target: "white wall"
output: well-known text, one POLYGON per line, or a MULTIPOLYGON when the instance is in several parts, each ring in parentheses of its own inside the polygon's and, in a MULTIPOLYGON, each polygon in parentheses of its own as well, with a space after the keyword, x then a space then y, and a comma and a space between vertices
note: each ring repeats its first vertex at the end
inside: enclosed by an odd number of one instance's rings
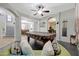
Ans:
POLYGON ((35 21, 34 22, 34 31, 39 32, 39 21, 37 20, 35 21))
POLYGON ((48 32, 47 27, 48 29, 47 25, 48 21, 47 23, 47 19, 42 19, 44 20, 39 20, 39 32, 48 32), (44 23, 44 24, 43 25, 43 23, 44 23))
POLYGON ((5 15, 1 16, 3 15, 0 15, 0 36, 5 36, 5 31, 6 33, 5 29, 6 31, 6 20, 5 15))
MULTIPOLYGON (((37 24, 39 24, 38 20, 25 17, 21 17, 21 20, 26 20, 27 22, 31 22, 32 25, 33 23, 33 31, 39 31, 39 25, 37 24)), ((29 23, 29 25, 30 25, 30 24, 29 23)), ((30 30, 30 27, 29 28, 30 30)))
POLYGON ((70 35, 76 34, 75 33, 75 9, 71 9, 63 12, 61 12, 60 17, 60 39, 61 41, 70 42, 70 35), (62 34, 62 32, 63 22, 65 19, 67 22, 67 37, 63 37, 62 34))

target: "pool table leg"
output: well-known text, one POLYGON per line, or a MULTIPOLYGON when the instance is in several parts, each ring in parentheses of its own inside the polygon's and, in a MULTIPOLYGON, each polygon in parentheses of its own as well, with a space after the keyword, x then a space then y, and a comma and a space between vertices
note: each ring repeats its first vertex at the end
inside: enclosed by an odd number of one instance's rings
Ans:
POLYGON ((30 41, 30 37, 28 35, 28 44, 30 41))

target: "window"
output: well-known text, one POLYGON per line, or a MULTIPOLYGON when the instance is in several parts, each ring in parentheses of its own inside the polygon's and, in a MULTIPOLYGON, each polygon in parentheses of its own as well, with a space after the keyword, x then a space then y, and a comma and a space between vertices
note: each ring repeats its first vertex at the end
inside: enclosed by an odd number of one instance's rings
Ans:
POLYGON ((5 11, 4 10, 0 8, 0 16, 4 16, 5 11))
POLYGON ((12 21, 12 19, 11 15, 8 15, 7 17, 7 21, 10 22, 12 21))
POLYGON ((24 30, 26 29, 26 27, 25 23, 22 23, 21 25, 21 29, 24 30))

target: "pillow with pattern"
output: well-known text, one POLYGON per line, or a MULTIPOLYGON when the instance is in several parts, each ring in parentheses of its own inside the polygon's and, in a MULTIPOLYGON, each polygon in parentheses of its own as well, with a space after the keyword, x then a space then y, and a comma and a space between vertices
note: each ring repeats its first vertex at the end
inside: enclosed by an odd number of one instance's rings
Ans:
POLYGON ((54 56, 54 52, 51 41, 47 41, 49 42, 46 42, 43 48, 42 53, 43 56, 54 56))

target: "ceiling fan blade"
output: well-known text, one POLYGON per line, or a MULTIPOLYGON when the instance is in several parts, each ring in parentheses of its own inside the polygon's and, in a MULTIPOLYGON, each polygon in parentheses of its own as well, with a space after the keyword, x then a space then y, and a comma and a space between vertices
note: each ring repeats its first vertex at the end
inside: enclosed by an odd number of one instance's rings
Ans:
POLYGON ((38 11, 36 10, 32 10, 31 8, 31 11, 38 11))
POLYGON ((43 16, 43 14, 40 15, 43 16))
POLYGON ((46 10, 42 12, 48 13, 51 11, 48 10, 46 10))
POLYGON ((36 13, 32 15, 37 15, 37 13, 36 13))

